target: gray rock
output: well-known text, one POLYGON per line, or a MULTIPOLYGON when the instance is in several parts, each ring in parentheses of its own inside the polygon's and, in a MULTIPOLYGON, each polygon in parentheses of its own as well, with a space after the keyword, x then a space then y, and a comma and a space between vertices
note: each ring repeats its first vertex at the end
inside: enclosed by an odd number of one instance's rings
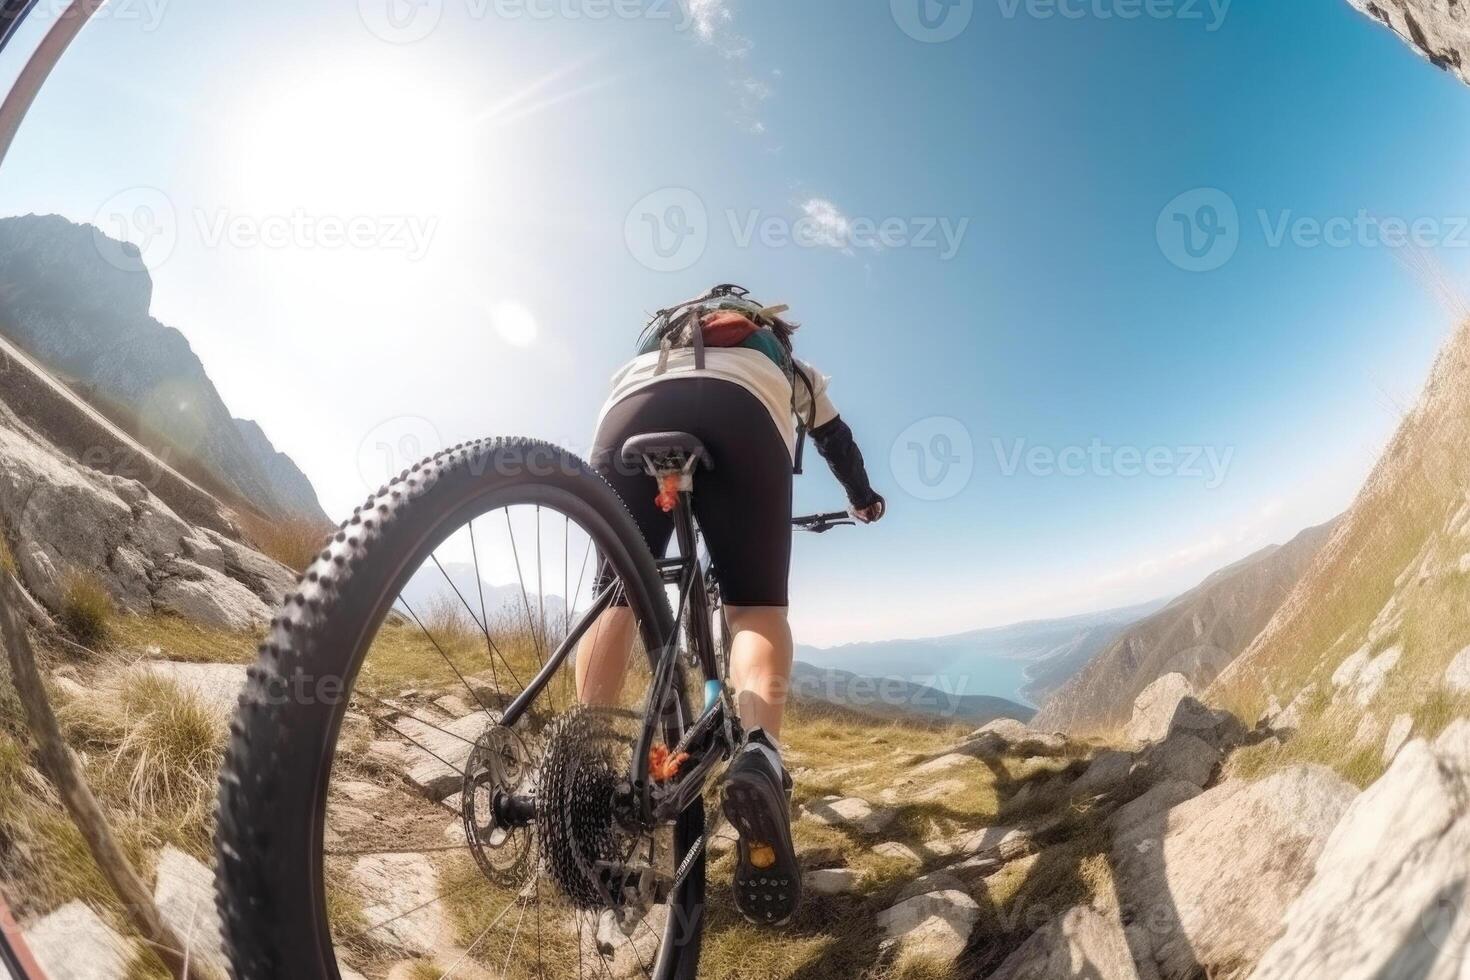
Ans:
POLYGON ((427 798, 438 801, 461 789, 463 782, 462 772, 467 763, 475 741, 484 731, 488 720, 482 715, 472 715, 443 725, 432 726, 415 717, 400 717, 392 723, 397 733, 411 740, 399 755, 405 762, 399 774, 427 798))
POLYGON ((182 690, 194 696, 224 719, 231 717, 236 709, 238 698, 247 681, 247 668, 241 665, 221 664, 192 664, 163 661, 140 661, 129 669, 136 674, 148 674, 169 680, 182 690))
POLYGON ((214 875, 205 865, 169 845, 161 853, 158 862, 154 901, 163 919, 184 941, 191 961, 207 961, 222 970, 225 966, 221 926, 215 904, 214 875))
POLYGON ((134 949, 83 902, 74 901, 45 916, 24 932, 24 938, 48 980, 125 980, 134 949))
POLYGON ((830 896, 850 894, 857 891, 862 879, 862 874, 854 869, 846 868, 832 868, 807 871, 803 877, 804 887, 808 892, 819 895, 830 896))
POLYGON ((1058 733, 1038 731, 1015 719, 1001 718, 988 723, 970 734, 951 751, 974 757, 986 757, 999 755, 1009 752, 1017 754, 1048 754, 1063 751, 1067 745, 1066 737, 1058 733))
POLYGON ((1470 934, 1463 919, 1470 855, 1470 721, 1456 720, 1433 745, 1420 739, 1405 744, 1386 773, 1351 804, 1316 859, 1313 879, 1285 913, 1284 931, 1259 960, 1252 980, 1321 977, 1350 980, 1414 978, 1418 980, 1449 980, 1465 976, 1465 964, 1470 962, 1470 934))
POLYGON ((1184 782, 1200 787, 1206 787, 1221 755, 1214 746, 1187 731, 1176 731, 1163 741, 1149 747, 1143 754, 1143 761, 1150 775, 1156 780, 1184 782))
POLYGON ((1079 980, 1157 980, 1158 973, 1151 960, 1144 955, 1141 964, 1135 964, 1134 956, 1141 939, 1147 939, 1139 929, 1131 937, 1116 914, 1103 913, 1086 906, 1078 906, 1057 917, 1033 934, 1005 960, 989 980, 1063 980, 1070 977, 1079 980))
POLYGON ((1166 674, 1149 684, 1135 699, 1132 716, 1126 728, 1126 736, 1136 743, 1161 742, 1176 725, 1176 715, 1185 699, 1192 699, 1195 692, 1187 678, 1181 673, 1166 674))
POLYGON ((1357 792, 1325 766, 1293 766, 1253 783, 1231 780, 1156 817, 1143 820, 1115 837, 1112 850, 1118 895, 1127 921, 1148 924, 1150 947, 1161 976, 1169 979, 1237 973, 1254 963, 1281 932, 1284 910, 1307 884, 1323 844, 1357 792))
POLYGON ((1446 669, 1443 680, 1446 687, 1455 692, 1460 693, 1470 692, 1470 646, 1467 646, 1454 657, 1446 669))
POLYGON ((806 804, 801 817, 826 826, 842 826, 851 827, 868 834, 879 834, 898 816, 895 810, 874 808, 870 802, 857 797, 836 798, 832 797, 806 804))
POLYGON ((972 756, 960 753, 947 753, 920 765, 909 771, 910 776, 928 776, 946 772, 953 769, 975 764, 972 756))
POLYGON ((1402 646, 1394 646, 1371 658, 1358 673, 1353 684, 1353 698, 1359 707, 1367 707, 1382 688, 1388 677, 1402 657, 1403 650, 1402 646))
POLYGON ((351 878, 367 904, 363 914, 370 923, 385 923, 374 932, 376 936, 409 954, 434 955, 453 935, 441 901, 436 871, 428 856, 421 854, 363 856, 351 868, 351 878))
POLYGON ((1394 719, 1389 728, 1384 744, 1382 757, 1385 764, 1390 764, 1408 740, 1413 728, 1413 718, 1407 714, 1400 714, 1394 719))
POLYGON ((1143 794, 1118 809, 1109 819, 1109 826, 1116 835, 1124 834, 1139 826, 1144 821, 1157 816, 1178 805, 1194 798, 1200 794, 1202 788, 1196 783, 1181 781, 1164 781, 1153 786, 1143 794))
POLYGON ((928 893, 904 900, 876 915, 876 924, 882 932, 884 947, 896 947, 901 955, 914 955, 941 962, 953 962, 963 951, 970 935, 981 914, 979 905, 971 896, 960 890, 951 889, 928 893))
POLYGON ((1297 693, 1284 711, 1271 721, 1271 728, 1280 731, 1293 731, 1299 728, 1302 724, 1307 706, 1316 695, 1317 687, 1315 683, 1307 686, 1297 693))
POLYGON ((1127 778, 1132 767, 1134 758, 1130 753, 1114 750, 1104 750, 1097 755, 1083 774, 1071 787, 1071 792, 1075 795, 1090 795, 1107 791, 1127 778))
POLYGON ((1355 683, 1358 676, 1371 658, 1371 648, 1365 645, 1357 650, 1342 661, 1331 676, 1331 682, 1334 688, 1339 689, 1351 688, 1355 683))
POLYGON ((956 874, 949 870, 941 870, 924 875, 911 882, 900 891, 894 899, 895 903, 920 895, 938 891, 955 890, 964 891, 966 886, 956 874))
POLYGON ((1014 826, 1000 825, 980 828, 930 842, 926 846, 931 852, 944 856, 967 856, 986 852, 997 851, 1005 844, 1019 841, 1027 836, 1025 829, 1014 826))
POLYGON ((221 572, 184 560, 173 560, 163 567, 168 577, 159 586, 153 596, 155 607, 208 627, 237 632, 246 632, 266 625, 271 617, 271 609, 250 589, 221 572))
POLYGON ((916 865, 922 865, 925 859, 912 846, 899 842, 889 841, 874 846, 871 851, 877 856, 888 859, 902 861, 916 865))

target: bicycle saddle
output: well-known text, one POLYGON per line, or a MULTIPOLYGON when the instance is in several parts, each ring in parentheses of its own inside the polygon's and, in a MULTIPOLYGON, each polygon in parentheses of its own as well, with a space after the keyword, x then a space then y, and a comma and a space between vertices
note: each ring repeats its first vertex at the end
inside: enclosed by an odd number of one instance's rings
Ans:
POLYGON ((694 460, 705 469, 713 469, 713 459, 701 440, 692 434, 683 432, 659 432, 636 435, 630 438, 622 445, 621 458, 626 464, 637 464, 646 460, 655 461, 663 459, 675 458, 681 461, 694 460))

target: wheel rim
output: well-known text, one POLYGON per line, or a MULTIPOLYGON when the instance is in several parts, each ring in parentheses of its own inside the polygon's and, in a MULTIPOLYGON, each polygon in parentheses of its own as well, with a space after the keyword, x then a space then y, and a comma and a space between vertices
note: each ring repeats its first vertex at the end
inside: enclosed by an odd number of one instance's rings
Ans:
MULTIPOLYGON (((506 494, 446 522, 406 565, 376 629, 359 646, 367 652, 353 668, 352 698, 343 712, 324 803, 319 887, 338 968, 376 977, 409 960, 417 977, 657 976, 668 910, 658 904, 625 935, 610 916, 591 911, 549 876, 533 823, 516 825, 502 814, 538 794, 547 731, 579 703, 574 658, 569 657, 513 730, 498 725, 499 715, 533 678, 609 579, 598 575, 599 544, 571 507, 506 494)), ((650 677, 645 649, 652 633, 647 614, 632 613, 638 638, 620 704, 629 718, 640 708, 650 677)), ((672 835, 647 843, 652 854, 673 866, 672 835)), ((614 572, 611 588, 629 594, 624 569, 614 572)))

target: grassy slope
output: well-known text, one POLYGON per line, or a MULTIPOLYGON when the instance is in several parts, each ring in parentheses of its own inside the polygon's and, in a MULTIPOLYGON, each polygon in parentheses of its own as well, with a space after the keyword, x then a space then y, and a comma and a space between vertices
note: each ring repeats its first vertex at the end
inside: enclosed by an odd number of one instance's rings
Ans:
MULTIPOLYGON (((748 926, 734 914, 729 894, 732 857, 723 854, 710 864, 711 915, 704 964, 706 974, 738 978, 938 977, 951 975, 920 962, 891 963, 881 956, 873 920, 913 878, 945 862, 937 858, 919 862, 873 854, 874 845, 892 840, 913 846, 976 827, 1034 816, 1035 806, 1052 807, 1042 792, 1024 809, 1007 802, 1022 788, 1077 764, 1068 754, 1054 759, 968 761, 954 770, 914 778, 912 769, 952 746, 965 729, 910 720, 889 720, 816 703, 794 704, 786 741, 799 804, 828 794, 855 795, 898 809, 896 821, 879 836, 797 821, 797 841, 812 867, 851 866, 863 875, 856 895, 811 898, 793 927, 775 936, 748 926)), ((101 696, 72 701, 61 684, 54 691, 66 728, 124 842, 147 876, 161 847, 171 843, 200 858, 208 858, 213 775, 224 727, 186 693, 156 680, 116 682, 120 667, 136 657, 242 664, 252 659, 257 637, 208 631, 168 617, 122 617, 112 625, 112 650, 81 660, 72 648, 44 648, 46 667, 103 689, 101 696)), ((8 846, 0 860, 0 880, 25 919, 77 898, 87 900, 125 931, 120 912, 63 811, 29 763, 27 742, 13 716, 0 721, 0 819, 8 846)), ((986 910, 970 955, 991 963, 1021 940, 1013 908, 1059 905, 1094 893, 1085 844, 1071 847, 1078 853, 1018 862, 1001 875, 965 882, 986 910)), ((369 689, 389 697, 413 686, 423 702, 455 687, 453 674, 438 653, 412 641, 410 629, 389 629, 364 678, 369 689)), ((453 639, 447 652, 474 681, 484 653, 483 638, 467 635, 453 639)), ((483 927, 482 909, 470 901, 450 908, 467 939, 483 927)), ((339 892, 333 917, 348 925, 361 915, 361 897, 339 892)), ((515 668, 532 669, 531 646, 506 642, 504 651, 515 668)), ((163 976, 156 961, 141 956, 131 969, 134 978, 163 976)))
POLYGON ((1366 709, 1380 726, 1401 713, 1413 717, 1415 735, 1435 735, 1452 717, 1470 713, 1470 701, 1447 692, 1440 683, 1445 666, 1470 640, 1470 577, 1460 570, 1460 559, 1470 551, 1470 326, 1465 324, 1442 352, 1419 405, 1405 420, 1338 530, 1266 630, 1211 688, 1211 697, 1248 720, 1260 716, 1273 695, 1283 704, 1315 684, 1314 692, 1304 697, 1306 717, 1297 736, 1280 745, 1268 743, 1237 755, 1237 767, 1253 773, 1290 761, 1307 760, 1330 764, 1361 785, 1381 774, 1382 734, 1355 740, 1366 709), (1366 646, 1371 655, 1399 646, 1403 655, 1379 695, 1364 709, 1341 697, 1333 705, 1331 675, 1345 659, 1366 646))

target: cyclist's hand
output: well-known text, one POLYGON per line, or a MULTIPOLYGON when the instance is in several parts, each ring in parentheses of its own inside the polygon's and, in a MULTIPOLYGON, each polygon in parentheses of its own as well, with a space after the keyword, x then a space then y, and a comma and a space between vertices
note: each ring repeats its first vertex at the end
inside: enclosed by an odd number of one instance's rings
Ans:
POLYGON ((884 515, 886 511, 886 501, 880 496, 871 504, 862 508, 854 508, 850 512, 855 519, 864 524, 870 524, 879 521, 884 515))

